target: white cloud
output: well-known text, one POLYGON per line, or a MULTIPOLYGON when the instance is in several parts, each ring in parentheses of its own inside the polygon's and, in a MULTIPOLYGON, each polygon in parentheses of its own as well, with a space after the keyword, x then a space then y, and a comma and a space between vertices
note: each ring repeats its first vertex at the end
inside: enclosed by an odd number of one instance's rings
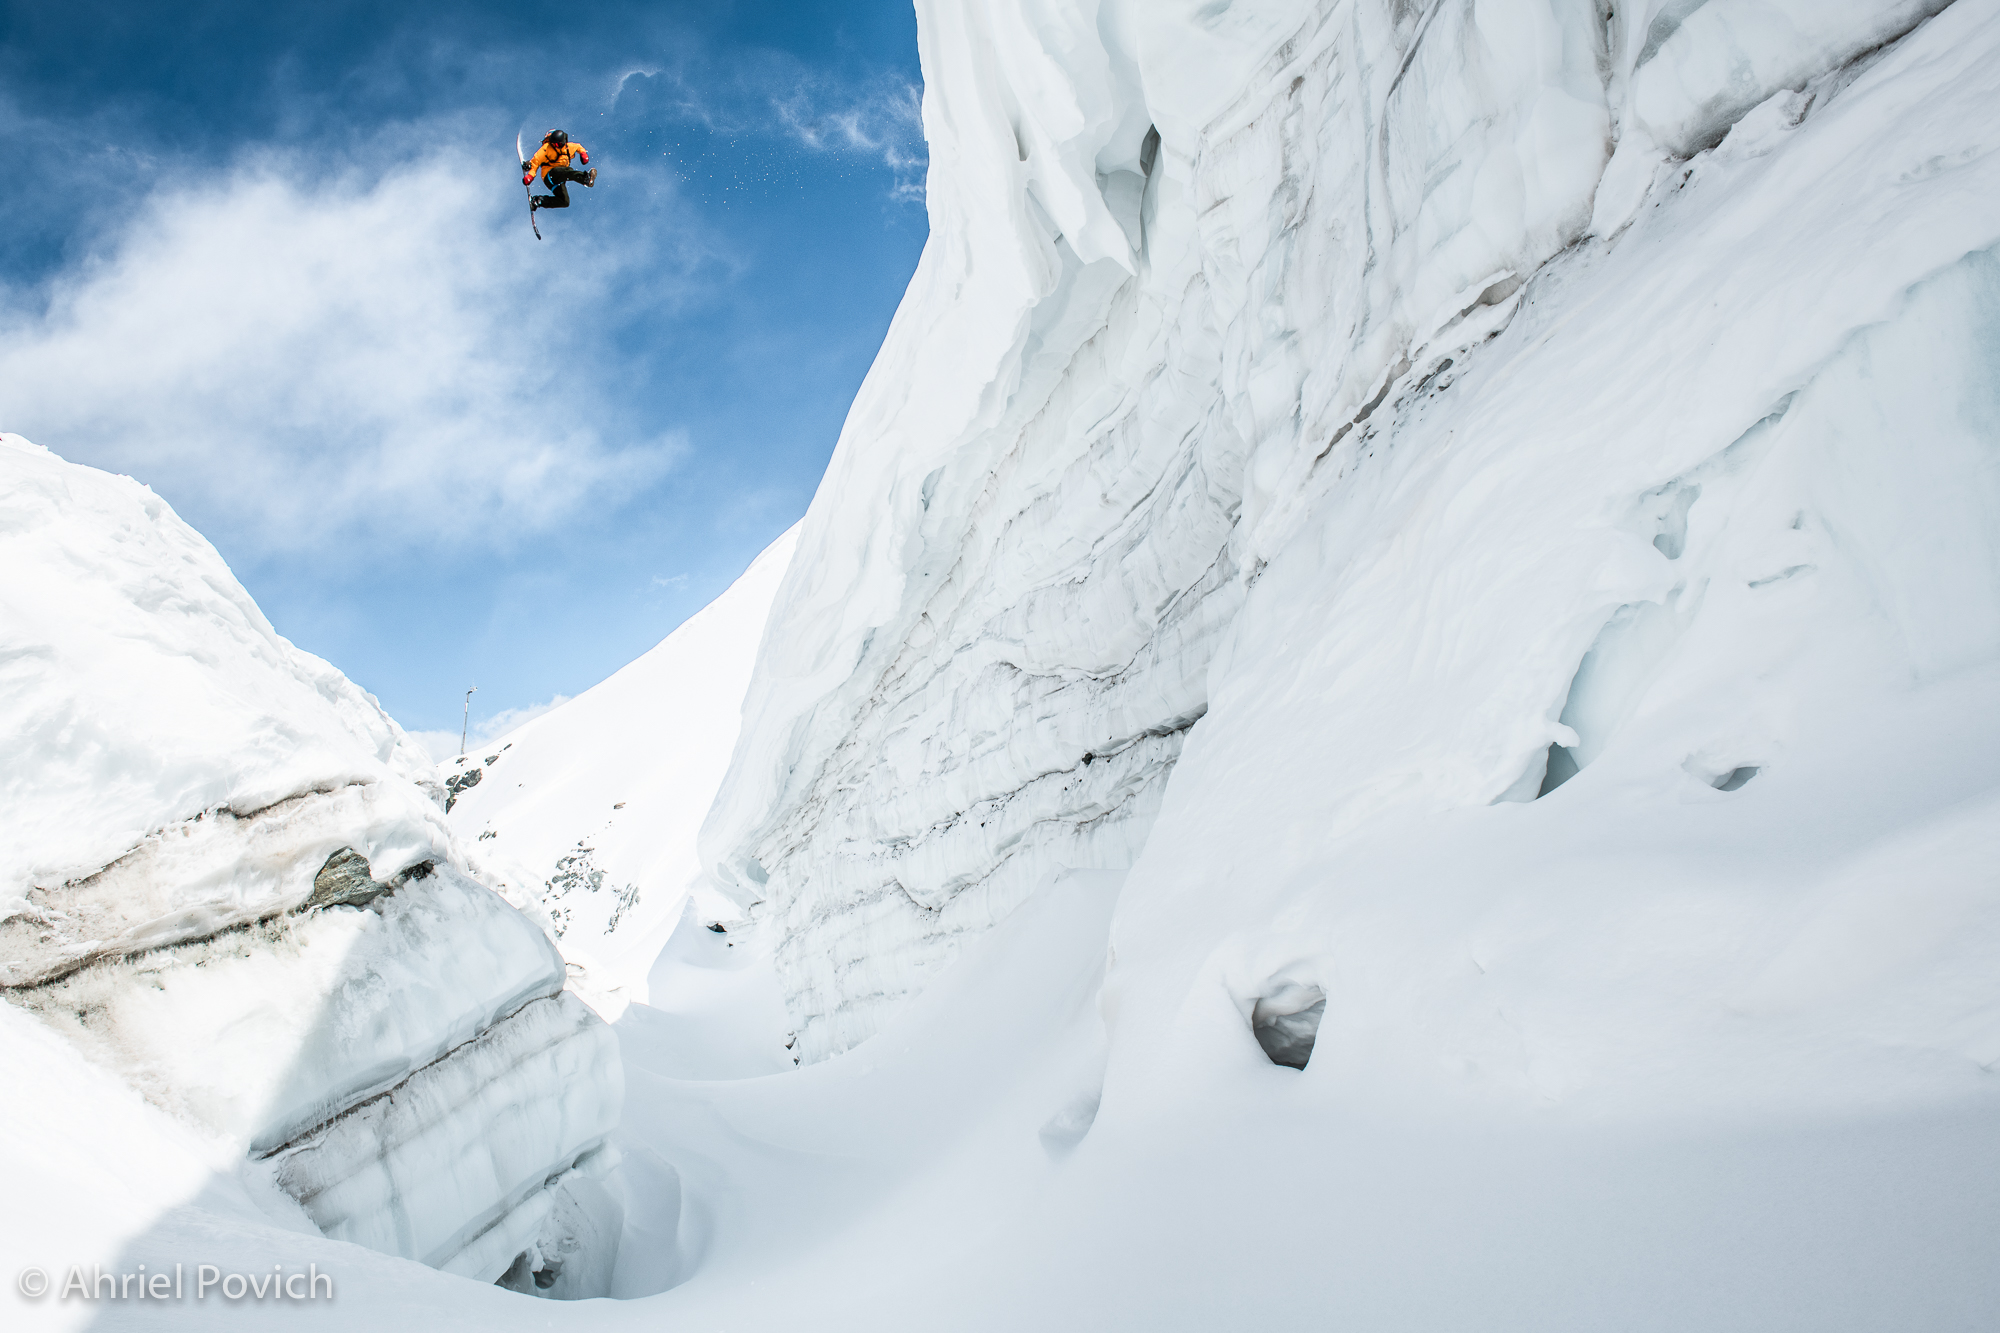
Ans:
POLYGON ((922 121, 922 87, 897 73, 844 74, 809 65, 786 53, 764 50, 727 62, 726 69, 709 54, 696 49, 671 66, 631 67, 617 77, 612 106, 632 94, 671 121, 697 125, 711 135, 776 139, 796 149, 874 159, 891 173, 890 196, 898 201, 922 203, 927 157, 922 121))
MULTIPOLYGON (((471 726, 465 752, 484 751, 489 744, 502 743, 511 732, 569 701, 572 696, 558 695, 543 703, 508 709, 486 718, 476 718, 471 726)), ((449 729, 407 732, 435 761, 442 763, 460 755, 460 733, 449 729)))
POLYGON ((815 151, 856 153, 876 157, 894 174, 893 197, 922 200, 922 176, 927 165, 921 113, 922 88, 903 80, 884 76, 864 86, 829 84, 815 80, 805 80, 785 95, 771 97, 771 105, 785 131, 800 144, 815 151))
POLYGON ((74 459, 132 473, 172 494, 202 494, 236 540, 262 552, 388 548, 496 541, 555 523, 595 497, 628 493, 668 469, 686 443, 673 433, 618 439, 616 412, 594 413, 593 392, 616 368, 599 364, 595 321, 618 290, 621 262, 575 229, 538 246, 529 233, 524 194, 493 190, 494 164, 449 146, 413 158, 384 157, 371 170, 308 183, 293 160, 266 156, 159 192, 145 200, 102 252, 58 277, 43 307, 0 310, 0 423, 74 459))

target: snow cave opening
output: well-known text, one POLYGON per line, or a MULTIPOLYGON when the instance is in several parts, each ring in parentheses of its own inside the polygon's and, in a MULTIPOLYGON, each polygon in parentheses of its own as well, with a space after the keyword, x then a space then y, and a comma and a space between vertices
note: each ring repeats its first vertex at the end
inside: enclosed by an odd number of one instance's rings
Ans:
POLYGON ((1273 1064, 1303 1070, 1310 1060, 1326 1008, 1325 993, 1319 986, 1288 983, 1256 1001, 1251 1014, 1252 1032, 1260 1047, 1273 1064))

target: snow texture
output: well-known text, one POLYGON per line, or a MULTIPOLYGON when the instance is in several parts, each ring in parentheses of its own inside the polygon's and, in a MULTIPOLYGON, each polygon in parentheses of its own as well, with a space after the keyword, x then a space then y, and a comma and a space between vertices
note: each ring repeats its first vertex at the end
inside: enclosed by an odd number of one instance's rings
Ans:
POLYGON ((0 681, 0 806, 0 985, 33 984, 96 958, 195 939, 293 909, 305 901, 320 865, 342 847, 360 852, 384 879, 420 862, 446 859, 449 845, 431 764, 370 697, 329 665, 279 638, 213 548, 149 490, 134 481, 63 461, 18 436, 4 435, 0 445, 0 681))
MULTIPOLYGON (((591 1002, 613 1016, 624 1000, 646 1000, 646 977, 700 875, 694 840, 736 744, 744 690, 777 584, 791 557, 796 532, 788 531, 763 552, 728 590, 650 651, 599 685, 489 744, 439 767, 453 796, 448 822, 466 849, 473 875, 544 920, 591 1002)), ((712 895, 700 905, 708 920, 737 911, 712 895)))
MULTIPOLYGON (((933 237, 778 587, 727 775, 700 839, 703 870, 752 912, 718 933, 690 910, 617 1027, 627 1099, 609 1142, 627 1190, 609 1301, 563 1312, 596 1328, 962 1329, 1319 1327, 1519 1331, 1984 1328, 2000 1295, 2000 979, 2000 392, 2000 0, 1929 6, 1736 0, 1601 7, 1587 0, 922 1, 933 237)), ((41 1025, 2 1007, 0 1039, 43 1093, 0 1079, 6 1177, 52 1203, 0 1215, 21 1254, 168 1264, 202 1249, 246 1265, 343 1261, 342 1322, 491 1330, 548 1323, 518 1290, 578 1262, 560 1237, 608 1227, 583 1117, 526 1116, 557 1195, 410 1150, 393 1094, 327 1127, 326 1226, 380 1227, 405 1208, 427 1254, 514 1288, 482 1286, 273 1226, 242 1182, 198 1196, 197 1151, 41 1025)), ((472 1044, 436 1068, 463 1123, 527 1095, 472 1044)), ((193 1305, 144 1310, 148 1328, 207 1326, 193 1305)))
MULTIPOLYGON (((1428 757, 1363 755, 1341 734, 1341 779, 1432 806, 1488 799, 1495 766, 1536 794, 1523 758, 1570 734, 1545 715, 1541 635, 1600 618, 1598 569, 1565 565, 1529 604, 1471 598, 1458 564, 1535 569, 1566 531, 1547 527, 1556 495, 1584 516, 1632 503, 1747 431, 1912 284, 1982 241, 1968 209, 1947 203, 1980 168, 1978 138, 1940 123, 1954 95, 1976 123, 1977 92, 1944 90, 1919 109, 1912 74, 1857 123, 1834 109, 1859 57, 1907 31, 1938 5, 1720 0, 1602 9, 1590 0, 1032 6, 941 0, 920 5, 933 237, 800 534, 747 701, 744 737, 702 839, 710 873, 778 932, 787 999, 809 1060, 851 1047, 1053 867, 1130 866, 1148 839, 1170 776, 1261 614, 1249 602, 1271 562, 1318 544, 1384 550, 1446 582, 1398 584, 1403 601, 1339 612, 1343 641, 1373 645, 1368 678, 1408 688, 1425 649, 1394 634, 1420 608, 1430 633, 1485 647, 1474 713, 1455 694, 1413 695, 1453 739, 1428 757), (1795 149, 1755 169, 1704 157, 1705 199, 1605 253, 1644 202, 1668 198, 1668 154, 1712 145, 1739 116, 1795 149), (1452 406, 1506 357, 1512 463, 1462 481, 1450 461, 1478 447, 1452 406), (1390 443, 1439 472, 1423 485, 1485 519, 1484 543, 1398 529, 1417 498, 1383 491, 1390 443), (1890 186, 1857 162, 1807 185, 1834 140, 1919 176, 1890 186), (1512 324, 1565 343, 1527 358, 1488 342, 1512 324), (1589 381, 1572 373, 1575 327, 1607 331, 1589 381), (1832 275, 1900 229, 1914 235, 1853 279, 1832 275), (1564 415, 1592 436, 1592 467, 1579 471, 1564 415), (1508 616, 1516 634, 1485 637, 1486 614, 1508 616)), ((1361 686, 1315 662, 1315 688, 1355 700, 1361 686)), ((1302 639, 1259 642, 1258 651, 1295 661, 1302 639)), ((1662 574, 1627 600, 1660 604, 1662 574)))
POLYGON ((619 1203, 612 1187, 561 1183, 589 1153, 601 1178, 614 1159, 598 1149, 616 1122, 623 1080, 609 1028, 567 995, 563 959, 535 923, 465 875, 434 769, 365 692, 276 635, 215 552, 147 489, 6 436, 0 452, 0 730, 9 760, 0 781, 9 816, 0 835, 0 994, 209 1140, 269 1211, 296 1219, 288 1193, 331 1235, 492 1280, 530 1247, 568 1265, 562 1295, 602 1294, 615 1256, 619 1203))
POLYGON ((615 1039, 606 1025, 575 997, 564 993, 534 1001, 383 1094, 356 1106, 279 1152, 271 1163, 279 1186, 299 1201, 323 1234, 487 1282, 496 1281, 541 1234, 572 1169, 600 1178, 614 1162, 603 1153, 604 1136, 616 1122, 623 1091, 615 1039))
POLYGON ((563 989, 564 965, 540 930, 490 892, 446 867, 363 908, 334 908, 93 966, 22 994, 19 999, 166 1104, 264 1154, 445 1055, 529 1002, 563 989))

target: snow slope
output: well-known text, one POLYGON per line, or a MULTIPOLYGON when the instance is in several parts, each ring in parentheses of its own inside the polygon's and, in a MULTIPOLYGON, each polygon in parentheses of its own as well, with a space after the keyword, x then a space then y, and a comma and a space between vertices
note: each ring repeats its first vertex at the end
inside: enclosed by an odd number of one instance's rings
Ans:
MULTIPOLYGON (((599 1183, 615 1160, 603 1145, 618 1116, 623 1080, 610 1030, 567 995, 562 960, 536 925, 466 876, 432 768, 372 699, 327 665, 278 637, 213 549, 137 482, 66 462, 16 436, 0 443, 0 747, 7 818, 0 834, 0 994, 8 1003, 7 1064, 47 1065, 19 1020, 30 1014, 72 1047, 62 1079, 78 1081, 79 1055, 123 1080, 202 1143, 198 1155, 240 1177, 236 1190, 286 1221, 492 1281, 527 1253, 562 1249, 584 1196, 601 1246, 615 1245, 619 1201, 599 1183)), ((66 1129, 84 1150, 119 1118, 85 1113, 66 1129)), ((46 1150, 34 1134, 6 1133, 14 1162, 46 1150)))
MULTIPOLYGON (((440 766, 452 793, 448 822, 468 851, 472 874, 516 902, 537 906, 592 1002, 613 1008, 624 999, 646 1000, 645 979, 700 875, 694 839, 736 743, 743 693, 776 588, 795 546, 795 529, 775 540, 728 590, 650 651, 600 684, 473 753, 440 766)), ((710 898, 699 904, 707 919, 737 914, 725 900, 710 898)))

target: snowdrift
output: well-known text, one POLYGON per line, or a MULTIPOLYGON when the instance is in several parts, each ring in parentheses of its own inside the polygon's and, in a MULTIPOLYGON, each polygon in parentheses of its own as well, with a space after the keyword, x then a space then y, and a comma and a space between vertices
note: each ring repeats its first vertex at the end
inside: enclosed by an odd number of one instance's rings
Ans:
POLYGON ((277 1209, 337 1237, 493 1281, 524 1255, 561 1251, 587 1216, 603 1289, 615 1249, 620 1201, 600 1183, 615 1160, 604 1144, 618 1117, 623 1078, 610 1030, 564 992, 564 964, 537 926, 470 878, 446 824, 434 769, 367 694, 275 633, 213 549, 142 485, 61 460, 14 435, 0 442, 0 746, 7 819, 0 833, 0 994, 191 1126, 277 1209))

